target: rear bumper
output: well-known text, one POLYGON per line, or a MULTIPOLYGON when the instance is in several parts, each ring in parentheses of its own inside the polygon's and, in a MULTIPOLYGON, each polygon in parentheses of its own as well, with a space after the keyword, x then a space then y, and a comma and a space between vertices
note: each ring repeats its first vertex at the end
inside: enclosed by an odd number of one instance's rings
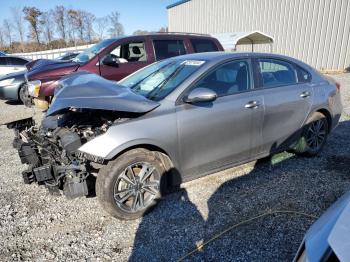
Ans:
POLYGON ((0 86, 0 99, 5 100, 19 100, 18 93, 20 85, 20 83, 16 83, 11 85, 5 86, 0 86))

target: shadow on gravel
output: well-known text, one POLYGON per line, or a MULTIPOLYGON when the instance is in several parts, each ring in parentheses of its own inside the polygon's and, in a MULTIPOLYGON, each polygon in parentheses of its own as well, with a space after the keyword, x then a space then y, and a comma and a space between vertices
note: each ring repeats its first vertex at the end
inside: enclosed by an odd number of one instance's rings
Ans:
MULTIPOLYGON (((198 244, 208 241, 214 236, 231 226, 242 221, 263 213, 273 210, 290 210, 303 212, 313 215, 319 216, 338 198, 348 190, 350 186, 349 168, 350 142, 348 138, 350 131, 350 122, 341 122, 337 128, 331 135, 320 156, 312 158, 299 157, 285 152, 278 154, 271 158, 256 162, 252 171, 247 174, 223 183, 214 193, 207 202, 209 211, 207 219, 203 218, 195 204, 190 201, 185 190, 168 195, 153 212, 144 217, 137 231, 130 261, 175 261, 194 250, 198 244), (343 162, 338 160, 342 157, 343 162)), ((308 217, 280 214, 267 216, 238 227, 206 245, 203 249, 192 254, 184 260, 188 261, 288 261, 292 260, 306 231, 314 221, 308 217)))
POLYGON ((5 104, 10 105, 22 105, 24 104, 20 101, 14 101, 8 100, 10 101, 6 101, 5 104))

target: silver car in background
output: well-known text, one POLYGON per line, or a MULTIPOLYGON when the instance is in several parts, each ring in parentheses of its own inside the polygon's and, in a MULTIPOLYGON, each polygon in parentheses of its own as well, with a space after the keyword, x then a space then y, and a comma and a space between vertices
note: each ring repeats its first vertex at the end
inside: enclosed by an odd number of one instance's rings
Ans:
POLYGON ((157 62, 134 73, 116 84, 89 73, 75 73, 63 79, 44 120, 40 128, 34 126, 33 119, 24 119, 7 125, 16 130, 15 146, 19 151, 22 162, 29 164, 29 169, 22 174, 26 183, 37 182, 53 189, 63 189, 65 196, 74 197, 88 194, 87 180, 92 176, 97 176, 96 193, 103 207, 112 215, 120 219, 134 219, 143 215, 156 204, 167 186, 175 185, 224 169, 285 150, 292 150, 299 155, 316 156, 322 149, 330 132, 337 126, 342 109, 339 84, 323 76, 307 65, 295 59, 279 55, 252 53, 234 53, 214 52, 180 56, 157 62))
MULTIPOLYGON (((0 99, 11 101, 20 101, 22 102, 27 100, 26 97, 27 96, 25 88, 22 88, 26 85, 25 76, 26 71, 27 73, 26 67, 24 70, 6 74, 6 75, 0 77, 0 99)), ((73 53, 69 52, 55 59, 56 60, 64 60, 68 61, 72 59, 78 55, 80 53, 73 53)))
POLYGON ((7 55, 5 56, 0 56, 0 77, 2 77, 7 74, 13 73, 25 70, 26 69, 25 64, 31 61, 31 59, 29 59, 21 57, 7 55))

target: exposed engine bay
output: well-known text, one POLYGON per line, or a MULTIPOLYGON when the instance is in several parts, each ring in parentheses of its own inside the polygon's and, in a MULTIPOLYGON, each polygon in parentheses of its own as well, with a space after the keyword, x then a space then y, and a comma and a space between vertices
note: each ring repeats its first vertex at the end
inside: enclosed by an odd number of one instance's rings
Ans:
POLYGON ((40 185, 44 185, 52 192, 61 192, 58 190, 63 190, 64 195, 69 198, 73 198, 90 194, 88 185, 90 180, 94 181, 93 174, 98 172, 99 167, 105 160, 87 156, 79 152, 78 148, 85 143, 99 135, 105 133, 110 126, 126 120, 128 118, 119 112, 103 110, 81 109, 71 109, 59 114, 45 117, 40 127, 36 126, 33 118, 27 118, 9 123, 8 122, 7 127, 14 130, 15 134, 13 145, 18 151, 22 163, 29 166, 22 174, 25 183, 29 184, 35 182, 40 185))

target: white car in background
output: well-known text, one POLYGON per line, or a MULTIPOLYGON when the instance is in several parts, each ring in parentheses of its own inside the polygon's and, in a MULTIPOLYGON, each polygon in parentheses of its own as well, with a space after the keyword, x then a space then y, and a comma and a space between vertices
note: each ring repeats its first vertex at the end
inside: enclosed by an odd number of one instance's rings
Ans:
POLYGON ((4 75, 20 71, 26 70, 25 64, 32 60, 30 60, 25 58, 13 56, 0 56, 0 77, 4 76, 4 75))

